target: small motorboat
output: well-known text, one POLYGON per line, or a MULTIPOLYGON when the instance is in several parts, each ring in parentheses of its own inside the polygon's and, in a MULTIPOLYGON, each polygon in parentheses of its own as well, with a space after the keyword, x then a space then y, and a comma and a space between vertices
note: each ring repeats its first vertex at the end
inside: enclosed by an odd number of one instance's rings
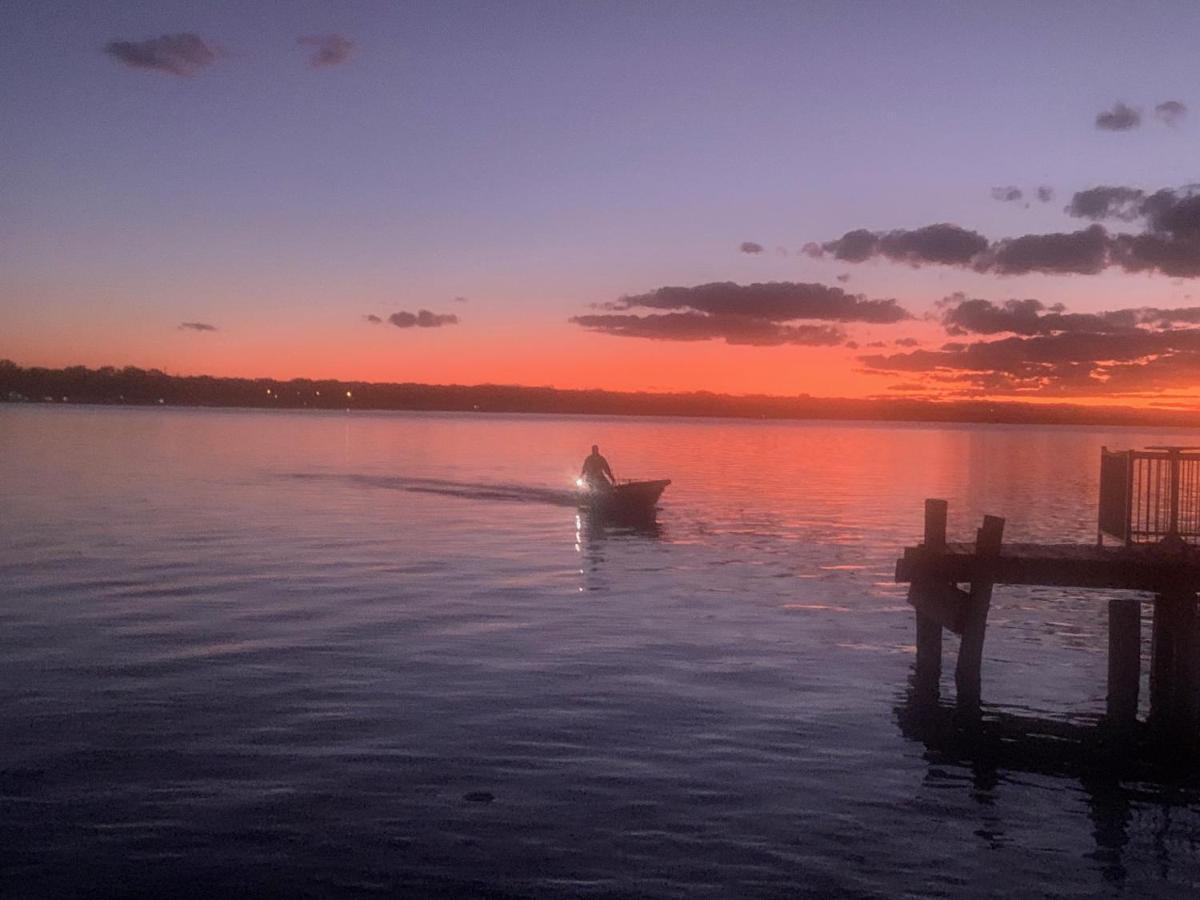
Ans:
POLYGON ((579 506, 592 515, 617 522, 626 521, 651 521, 655 518, 657 502, 671 481, 663 480, 620 482, 608 487, 593 487, 580 480, 579 485, 579 506))

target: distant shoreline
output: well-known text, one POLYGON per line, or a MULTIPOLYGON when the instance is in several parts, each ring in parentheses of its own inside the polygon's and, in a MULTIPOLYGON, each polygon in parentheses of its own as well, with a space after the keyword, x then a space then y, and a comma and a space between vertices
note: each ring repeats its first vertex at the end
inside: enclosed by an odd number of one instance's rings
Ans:
POLYGON ((705 392, 675 393, 626 392, 495 385, 439 385, 303 379, 282 380, 170 375, 157 370, 72 367, 57 369, 21 366, 0 359, 0 402, 67 403, 98 405, 214 407, 218 408, 364 410, 557 414, 752 419, 1063 425, 1121 425, 1200 428, 1200 412, 1185 410, 1032 403, 1016 401, 936 401, 909 399, 850 399, 757 395, 737 396, 705 392))

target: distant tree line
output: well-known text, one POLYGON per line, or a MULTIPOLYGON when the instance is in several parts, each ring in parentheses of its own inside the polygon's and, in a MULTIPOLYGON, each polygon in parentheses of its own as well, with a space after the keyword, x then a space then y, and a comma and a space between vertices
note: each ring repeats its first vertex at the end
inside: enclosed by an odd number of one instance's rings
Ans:
POLYGON ((1200 416, 1189 410, 974 401, 939 402, 913 399, 831 399, 810 397, 738 396, 702 392, 680 393, 635 393, 495 385, 471 386, 300 379, 289 380, 176 376, 154 369, 73 366, 60 369, 22 367, 9 360, 0 360, 0 401, 267 408, 284 409, 463 411, 565 414, 758 418, 1075 424, 1200 425, 1200 416))

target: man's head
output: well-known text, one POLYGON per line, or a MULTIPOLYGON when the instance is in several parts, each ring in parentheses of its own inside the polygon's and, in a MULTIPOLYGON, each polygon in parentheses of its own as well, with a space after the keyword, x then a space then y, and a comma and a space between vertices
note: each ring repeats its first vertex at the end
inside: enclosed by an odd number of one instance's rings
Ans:
POLYGON ((591 450, 592 454, 597 454, 599 453, 599 449, 598 445, 592 445, 591 450))

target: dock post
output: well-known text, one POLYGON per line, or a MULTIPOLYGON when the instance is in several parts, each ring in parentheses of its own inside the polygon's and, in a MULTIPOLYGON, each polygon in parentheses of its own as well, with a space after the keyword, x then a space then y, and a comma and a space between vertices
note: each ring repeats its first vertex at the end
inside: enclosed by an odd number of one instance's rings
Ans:
POLYGON ((1130 733, 1136 726, 1140 676, 1141 630, 1141 609, 1139 600, 1128 598, 1109 599, 1108 608, 1109 640, 1108 645, 1108 676, 1106 714, 1108 726, 1118 733, 1130 733))
POLYGON ((1200 646, 1197 624, 1196 595, 1194 591, 1178 588, 1155 595, 1150 682, 1150 723, 1155 737, 1166 746, 1180 754, 1190 753, 1196 746, 1200 721, 1200 646))
MULTIPOLYGON (((942 625, 922 611, 919 601, 922 595, 936 587, 928 582, 914 582, 909 588, 909 602, 916 608, 916 660, 914 686, 916 701, 923 703, 936 703, 939 697, 942 662, 942 625)), ((926 499, 924 510, 924 532, 923 547, 929 552, 939 552, 945 549, 948 512, 948 502, 940 499, 926 499)))
POLYGON ((1188 591, 1181 621, 1182 635, 1180 657, 1180 674, 1181 706, 1187 747, 1192 753, 1200 744, 1200 613, 1197 608, 1197 594, 1193 591, 1188 591))
POLYGON ((1005 519, 985 515, 983 525, 977 532, 976 559, 979 567, 970 587, 955 675, 959 711, 972 715, 978 714, 981 703, 981 670, 983 649, 987 620, 993 588, 993 575, 986 561, 1000 555, 1005 519))

